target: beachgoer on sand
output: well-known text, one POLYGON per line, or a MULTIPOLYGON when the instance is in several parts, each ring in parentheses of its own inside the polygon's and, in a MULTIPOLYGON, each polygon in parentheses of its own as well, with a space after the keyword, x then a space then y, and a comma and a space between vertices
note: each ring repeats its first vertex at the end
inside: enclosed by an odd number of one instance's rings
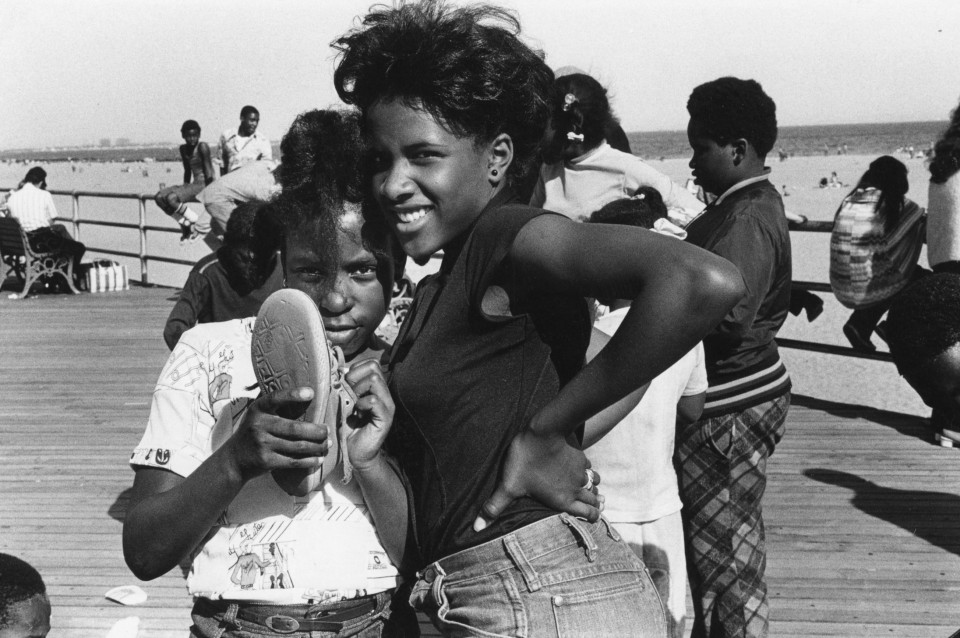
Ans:
POLYGON ((693 155, 689 165, 698 184, 717 197, 687 228, 687 241, 733 261, 744 278, 748 293, 704 340, 709 385, 702 419, 677 431, 676 453, 688 554, 688 569, 695 613, 692 636, 767 636, 769 612, 765 579, 766 556, 761 502, 766 484, 766 462, 782 436, 790 398, 791 380, 779 355, 775 337, 788 312, 791 294, 791 243, 781 195, 769 181, 764 162, 777 137, 776 106, 757 81, 726 77, 695 87, 686 105, 690 116, 687 132, 693 155))
MULTIPOLYGON (((676 429, 694 423, 701 414, 707 387, 707 378, 702 344, 698 344, 677 362, 650 382, 648 387, 631 394, 626 404, 620 404, 589 420, 586 425, 583 444, 591 461, 604 470, 605 518, 613 524, 624 540, 643 560, 666 608, 669 635, 673 638, 684 637, 687 583, 685 549, 677 476, 672 462, 676 429), (607 412, 617 412, 609 420, 607 412)), ((613 201, 591 215, 589 223, 619 224, 643 227, 682 240, 687 233, 667 219, 667 210, 657 189, 642 186, 634 197, 613 201)), ((630 307, 630 300, 600 298, 611 310, 594 324, 588 358, 605 345, 621 324, 630 307)))
POLYGON ((555 80, 552 102, 553 110, 538 180, 530 200, 530 205, 561 213, 575 220, 581 220, 611 201, 630 196, 642 186, 650 186, 659 190, 673 217, 682 225, 702 210, 704 205, 683 188, 636 156, 613 149, 605 140, 605 131, 615 118, 610 106, 606 90, 596 79, 584 74, 570 74, 555 80))
POLYGON ((377 499, 406 502, 403 493, 369 490, 367 473, 396 473, 380 452, 380 434, 393 417, 393 405, 377 361, 386 346, 373 332, 385 315, 394 276, 393 238, 383 221, 365 224, 361 212, 361 141, 356 114, 323 110, 315 137, 325 152, 317 154, 311 182, 286 184, 284 193, 262 212, 283 226, 282 256, 286 287, 305 293, 316 305, 324 330, 305 339, 321 339, 335 365, 342 355, 347 374, 320 367, 318 388, 290 387, 268 395, 259 391, 251 355, 255 317, 203 324, 185 332, 171 354, 156 387, 146 432, 129 461, 137 473, 124 526, 124 555, 133 573, 143 579, 157 578, 188 558, 193 559, 186 586, 194 598, 192 635, 199 638, 288 635, 363 636, 419 636, 416 618, 401 588, 399 539, 406 525, 379 518, 377 499), (345 381, 359 396, 345 432, 336 425, 291 419, 326 389, 332 402, 339 398, 335 388, 345 381), (280 488, 275 471, 315 471, 337 437, 346 441, 350 466, 340 462, 313 491, 297 497, 280 488))
MULTIPOLYGON (((663 608, 643 563, 599 515, 598 474, 571 438, 589 417, 653 378, 691 349, 743 294, 741 279, 730 264, 692 246, 639 229, 573 223, 566 217, 516 203, 511 188, 531 169, 550 114, 553 73, 538 54, 520 40, 517 18, 500 8, 425 1, 377 8, 334 44, 341 51, 333 78, 341 99, 360 108, 369 145, 372 195, 407 254, 422 265, 441 249, 445 253, 438 273, 424 278, 388 357, 388 379, 398 412, 386 445, 410 483, 412 515, 400 501, 394 517, 415 524, 410 555, 417 556, 418 577, 410 599, 444 635, 609 636, 665 636, 663 608), (613 290, 635 302, 608 346, 583 368, 590 327, 585 298, 613 290)), ((388 481, 379 489, 403 494, 397 481, 388 481)))
POLYGON ((906 165, 891 156, 883 156, 873 161, 856 186, 841 203, 836 213, 830 244, 830 285, 841 304, 854 310, 843 327, 843 332, 855 349, 866 351, 876 350, 871 337, 896 294, 912 282, 930 272, 917 265, 926 234, 926 215, 924 210, 905 196, 909 188, 906 165))

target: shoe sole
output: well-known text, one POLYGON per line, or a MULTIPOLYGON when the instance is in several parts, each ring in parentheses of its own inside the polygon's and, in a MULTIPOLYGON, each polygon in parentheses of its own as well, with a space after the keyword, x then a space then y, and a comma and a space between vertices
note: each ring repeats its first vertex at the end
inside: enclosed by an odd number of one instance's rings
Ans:
MULTIPOLYGON (((262 393, 270 394, 296 387, 311 387, 314 391, 314 398, 301 414, 283 414, 284 418, 320 424, 325 422, 331 395, 331 358, 320 313, 309 296, 299 290, 283 289, 269 296, 262 305, 254 325, 251 351, 254 370, 262 393)), ((337 437, 327 422, 330 447, 319 468, 274 470, 272 474, 277 483, 290 495, 303 496, 317 489, 325 477, 331 475, 338 459, 337 437)))

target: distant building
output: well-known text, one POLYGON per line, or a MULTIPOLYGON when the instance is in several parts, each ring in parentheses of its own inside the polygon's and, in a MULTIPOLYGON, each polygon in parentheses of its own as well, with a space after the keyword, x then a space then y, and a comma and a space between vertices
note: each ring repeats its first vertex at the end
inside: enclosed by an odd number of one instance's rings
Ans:
POLYGON ((130 146, 131 142, 129 138, 122 137, 118 137, 115 141, 115 146, 121 147, 130 146))
POLYGON ((102 147, 110 147, 112 146, 111 139, 109 138, 101 138, 99 142, 99 146, 102 147))

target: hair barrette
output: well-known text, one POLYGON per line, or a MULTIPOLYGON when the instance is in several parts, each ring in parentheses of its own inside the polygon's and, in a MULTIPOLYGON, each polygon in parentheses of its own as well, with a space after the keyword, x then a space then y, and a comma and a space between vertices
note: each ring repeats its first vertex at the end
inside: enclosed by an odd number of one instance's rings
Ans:
POLYGON ((566 136, 569 141, 580 142, 582 143, 584 140, 584 134, 575 133, 571 131, 566 134, 566 136))
POLYGON ((572 93, 567 93, 564 98, 563 112, 569 111, 572 106, 579 102, 577 96, 572 93))
POLYGON ((645 198, 645 193, 641 192, 637 193, 631 197, 631 199, 636 200, 644 200, 645 198))

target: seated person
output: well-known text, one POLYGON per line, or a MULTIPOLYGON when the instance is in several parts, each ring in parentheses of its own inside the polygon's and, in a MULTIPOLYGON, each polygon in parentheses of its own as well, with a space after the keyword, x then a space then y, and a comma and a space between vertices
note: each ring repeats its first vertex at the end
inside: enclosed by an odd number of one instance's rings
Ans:
POLYGON ((193 268, 177 302, 171 312, 164 328, 164 339, 172 351, 183 332, 199 323, 217 322, 255 316, 264 300, 271 294, 282 287, 283 276, 277 253, 279 246, 278 233, 267 218, 258 219, 258 214, 267 205, 263 202, 251 201, 240 205, 228 223, 223 245, 214 253, 200 260, 193 268))
POLYGON ((214 236, 221 237, 224 233, 231 215, 241 203, 255 200, 268 201, 280 191, 277 173, 278 164, 272 160, 259 160, 245 165, 221 177, 205 188, 197 197, 197 201, 203 205, 203 211, 198 212, 197 230, 201 235, 212 231, 214 236))
POLYGON ((44 638, 50 630, 51 607, 43 580, 37 570, 25 561, 11 555, 0 553, 0 638, 44 638))
POLYGON ((46 190, 46 171, 40 167, 32 167, 15 190, 10 194, 6 202, 9 215, 18 219, 29 240, 32 249, 41 252, 61 249, 72 255, 74 284, 78 282, 80 261, 86 249, 84 244, 73 239, 63 225, 53 223, 58 214, 51 195, 46 190))
POLYGON ((178 148, 184 171, 183 184, 161 189, 155 196, 155 202, 166 214, 174 218, 180 225, 184 240, 192 238, 196 231, 193 226, 197 220, 196 214, 186 207, 186 202, 196 201, 197 195, 209 184, 214 181, 215 177, 209 146, 200 140, 201 127, 195 120, 186 120, 181 127, 181 134, 185 143, 178 148))
POLYGON ((934 273, 919 280, 907 287, 896 296, 889 310, 885 331, 888 345, 898 371, 927 405, 933 408, 932 424, 935 430, 935 439, 943 447, 960 447, 960 273, 934 273))

